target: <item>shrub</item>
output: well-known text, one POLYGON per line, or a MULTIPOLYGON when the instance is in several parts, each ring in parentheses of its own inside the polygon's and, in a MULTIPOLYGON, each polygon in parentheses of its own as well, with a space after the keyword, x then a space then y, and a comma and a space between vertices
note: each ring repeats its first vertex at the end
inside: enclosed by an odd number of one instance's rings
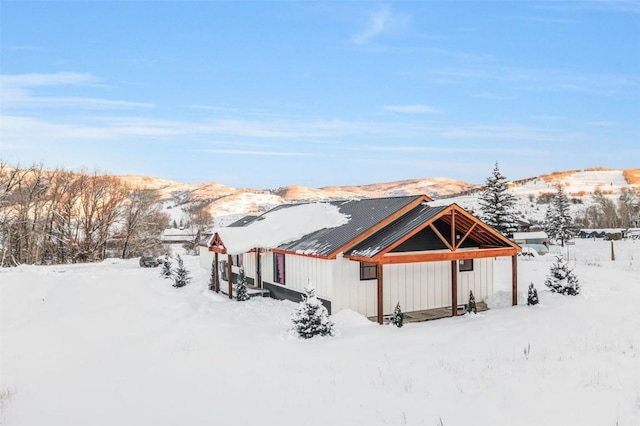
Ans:
POLYGON ((466 310, 469 313, 474 312, 472 313, 477 314, 477 308, 475 298, 472 291, 470 291, 468 304, 466 310))
POLYGON ((395 308, 394 312, 390 318, 390 323, 400 328, 401 327, 403 326, 404 316, 403 311, 402 313, 401 308, 399 302, 398 302, 395 308))
POLYGON ((178 266, 175 272, 175 275, 173 287, 179 288, 183 287, 187 285, 191 279, 189 271, 185 267, 182 259, 180 255, 176 255, 177 263, 178 261, 178 266))
POLYGON ((531 283, 528 292, 527 305, 535 305, 539 303, 538 295, 533 283, 531 283))
POLYGON ((550 266, 550 275, 548 275, 544 283, 551 291, 566 295, 576 295, 580 293, 581 288, 577 277, 569 267, 567 263, 561 255, 558 255, 555 262, 550 266))
POLYGON ((315 289, 312 284, 308 284, 305 290, 306 294, 301 301, 297 310, 292 316, 293 328, 296 333, 301 337, 307 339, 317 336, 330 336, 334 335, 333 324, 329 319, 328 312, 316 295, 315 289))
POLYGON ((238 281, 236 285, 236 294, 235 299, 238 301, 245 301, 250 299, 247 289, 246 283, 246 279, 243 268, 239 270, 238 281))

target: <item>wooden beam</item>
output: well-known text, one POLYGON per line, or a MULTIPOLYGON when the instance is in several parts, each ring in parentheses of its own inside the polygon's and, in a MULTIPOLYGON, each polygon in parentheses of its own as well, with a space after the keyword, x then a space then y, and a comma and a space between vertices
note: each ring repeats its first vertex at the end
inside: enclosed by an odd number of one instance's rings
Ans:
POLYGON ((473 224, 456 245, 455 248, 458 249, 462 244, 469 236, 474 229, 477 225, 477 224, 475 221, 473 224))
POLYGON ((449 248, 449 250, 453 251, 453 248, 443 235, 441 234, 433 224, 434 223, 430 223, 429 226, 443 243, 449 248))
POLYGON ((512 256, 512 305, 515 306, 517 305, 517 287, 518 289, 517 282, 517 254, 516 254, 512 256))
POLYGON ((384 324, 383 323, 383 264, 376 264, 377 280, 377 320, 380 325, 384 324))
POLYGON ((458 296, 457 291, 458 261, 453 259, 451 262, 451 290, 452 312, 452 316, 457 316, 457 306, 458 296))
POLYGON ((220 290, 219 271, 219 265, 218 252, 214 253, 215 265, 214 289, 218 294, 220 290))
POLYGON ((456 251, 457 246, 455 237, 456 233, 455 224, 455 220, 456 212, 452 208, 451 213, 451 223, 450 227, 451 229, 450 235, 451 233, 451 247, 450 247, 452 251, 456 251))
POLYGON ((385 264, 414 263, 419 262, 431 262, 440 261, 459 260, 476 259, 494 257, 503 257, 516 255, 518 251, 513 248, 501 248, 499 249, 473 250, 466 251, 446 252, 441 252, 433 253, 425 252, 406 254, 394 254, 385 256, 378 259, 370 259, 366 260, 353 257, 349 257, 350 260, 355 260, 367 262, 379 262, 385 264))
POLYGON ((227 264, 228 270, 228 295, 230 299, 233 299, 233 289, 232 268, 232 256, 228 254, 228 266, 227 264))

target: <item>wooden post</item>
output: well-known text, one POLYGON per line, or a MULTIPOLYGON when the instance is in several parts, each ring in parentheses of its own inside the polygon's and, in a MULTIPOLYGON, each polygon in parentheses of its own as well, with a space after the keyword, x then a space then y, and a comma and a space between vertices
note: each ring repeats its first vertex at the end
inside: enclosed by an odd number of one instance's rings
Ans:
POLYGON ((214 288, 215 292, 219 293, 220 289, 219 272, 219 263, 218 254, 216 251, 214 255, 215 263, 215 271, 214 284, 214 288))
POLYGON ((457 316, 457 307, 458 293, 457 284, 458 278, 457 280, 458 272, 458 260, 451 260, 451 277, 452 285, 451 289, 452 309, 452 316, 457 316))
POLYGON ((611 244, 611 260, 614 261, 615 261, 615 260, 614 243, 612 239, 611 244))
POLYGON ((517 304, 517 254, 512 256, 512 306, 516 306, 517 304))
POLYGON ((230 299, 233 299, 233 289, 232 268, 232 256, 228 254, 228 295, 230 299))
POLYGON ((261 263, 260 248, 256 248, 256 276, 255 283, 256 287, 261 288, 262 288, 261 266, 261 263))
POLYGON ((454 210, 452 210, 451 213, 451 243, 452 251, 456 251, 456 240, 455 236, 456 234, 455 223, 455 219, 456 215, 454 210))
POLYGON ((377 320, 379 324, 383 325, 383 265, 380 263, 376 264, 377 282, 377 320))

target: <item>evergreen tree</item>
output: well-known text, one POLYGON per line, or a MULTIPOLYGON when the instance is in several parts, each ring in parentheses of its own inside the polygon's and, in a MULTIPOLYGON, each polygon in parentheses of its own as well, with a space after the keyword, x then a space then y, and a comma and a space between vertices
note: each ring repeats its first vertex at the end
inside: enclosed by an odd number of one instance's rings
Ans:
POLYGON ((550 275, 548 275, 544 283, 551 291, 566 295, 576 295, 580 293, 581 288, 577 277, 569 267, 567 263, 561 255, 556 255, 556 262, 551 265, 550 270, 550 275))
POLYGON ((399 302, 398 302, 395 308, 394 312, 390 318, 390 322, 394 325, 400 328, 401 327, 403 326, 404 316, 403 311, 402 313, 401 308, 399 302))
POLYGON ((309 283, 305 289, 306 293, 297 310, 292 317, 293 327, 299 336, 306 339, 318 336, 332 336, 334 332, 333 329, 333 324, 329 319, 328 311, 317 297, 314 286, 309 283))
POLYGON ((216 268, 215 262, 215 257, 212 259, 210 276, 209 278, 208 289, 212 291, 215 291, 216 268))
POLYGON ((496 161, 492 175, 486 179, 484 192, 481 195, 479 200, 481 213, 481 218, 484 222, 498 231, 502 234, 508 237, 512 237, 514 232, 518 231, 518 223, 515 211, 516 198, 508 192, 507 180, 500 172, 496 161))
POLYGON ((565 241, 575 236, 578 231, 570 214, 570 202, 564 191, 563 186, 559 184, 556 186, 557 191, 547 210, 544 222, 544 229, 550 238, 561 241, 563 248, 565 241))
POLYGON ((169 257, 166 253, 163 260, 163 263, 161 273, 161 277, 166 278, 172 278, 173 274, 172 265, 169 257))
POLYGON ((189 271, 185 267, 182 259, 180 255, 176 255, 177 263, 178 261, 178 266, 175 272, 174 282, 173 286, 177 288, 183 287, 187 285, 191 279, 189 271))
POLYGON ((533 283, 531 283, 528 292, 527 305, 535 305, 539 303, 539 301, 537 291, 533 283))
POLYGON ((474 312, 472 313, 477 314, 477 309, 475 297, 472 291, 470 291, 468 304, 466 310, 469 313, 474 312))
POLYGON ((236 295, 235 299, 238 301, 245 301, 250 299, 247 289, 246 282, 246 278, 242 267, 239 272, 238 279, 236 286, 236 295))

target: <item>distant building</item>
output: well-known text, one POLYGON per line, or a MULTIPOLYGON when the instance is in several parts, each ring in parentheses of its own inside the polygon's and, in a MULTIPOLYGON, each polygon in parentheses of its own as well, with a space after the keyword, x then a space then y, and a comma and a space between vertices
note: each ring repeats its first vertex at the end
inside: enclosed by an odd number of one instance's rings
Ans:
POLYGON ((518 232, 514 233, 513 237, 513 241, 522 247, 528 247, 534 250, 539 254, 544 254, 548 253, 548 245, 549 247, 548 235, 543 231, 536 231, 534 232, 518 232))
POLYGON ((194 243, 197 236, 197 230, 193 230, 189 228, 179 229, 181 228, 168 228, 163 231, 161 237, 161 242, 164 244, 177 244, 194 243))

